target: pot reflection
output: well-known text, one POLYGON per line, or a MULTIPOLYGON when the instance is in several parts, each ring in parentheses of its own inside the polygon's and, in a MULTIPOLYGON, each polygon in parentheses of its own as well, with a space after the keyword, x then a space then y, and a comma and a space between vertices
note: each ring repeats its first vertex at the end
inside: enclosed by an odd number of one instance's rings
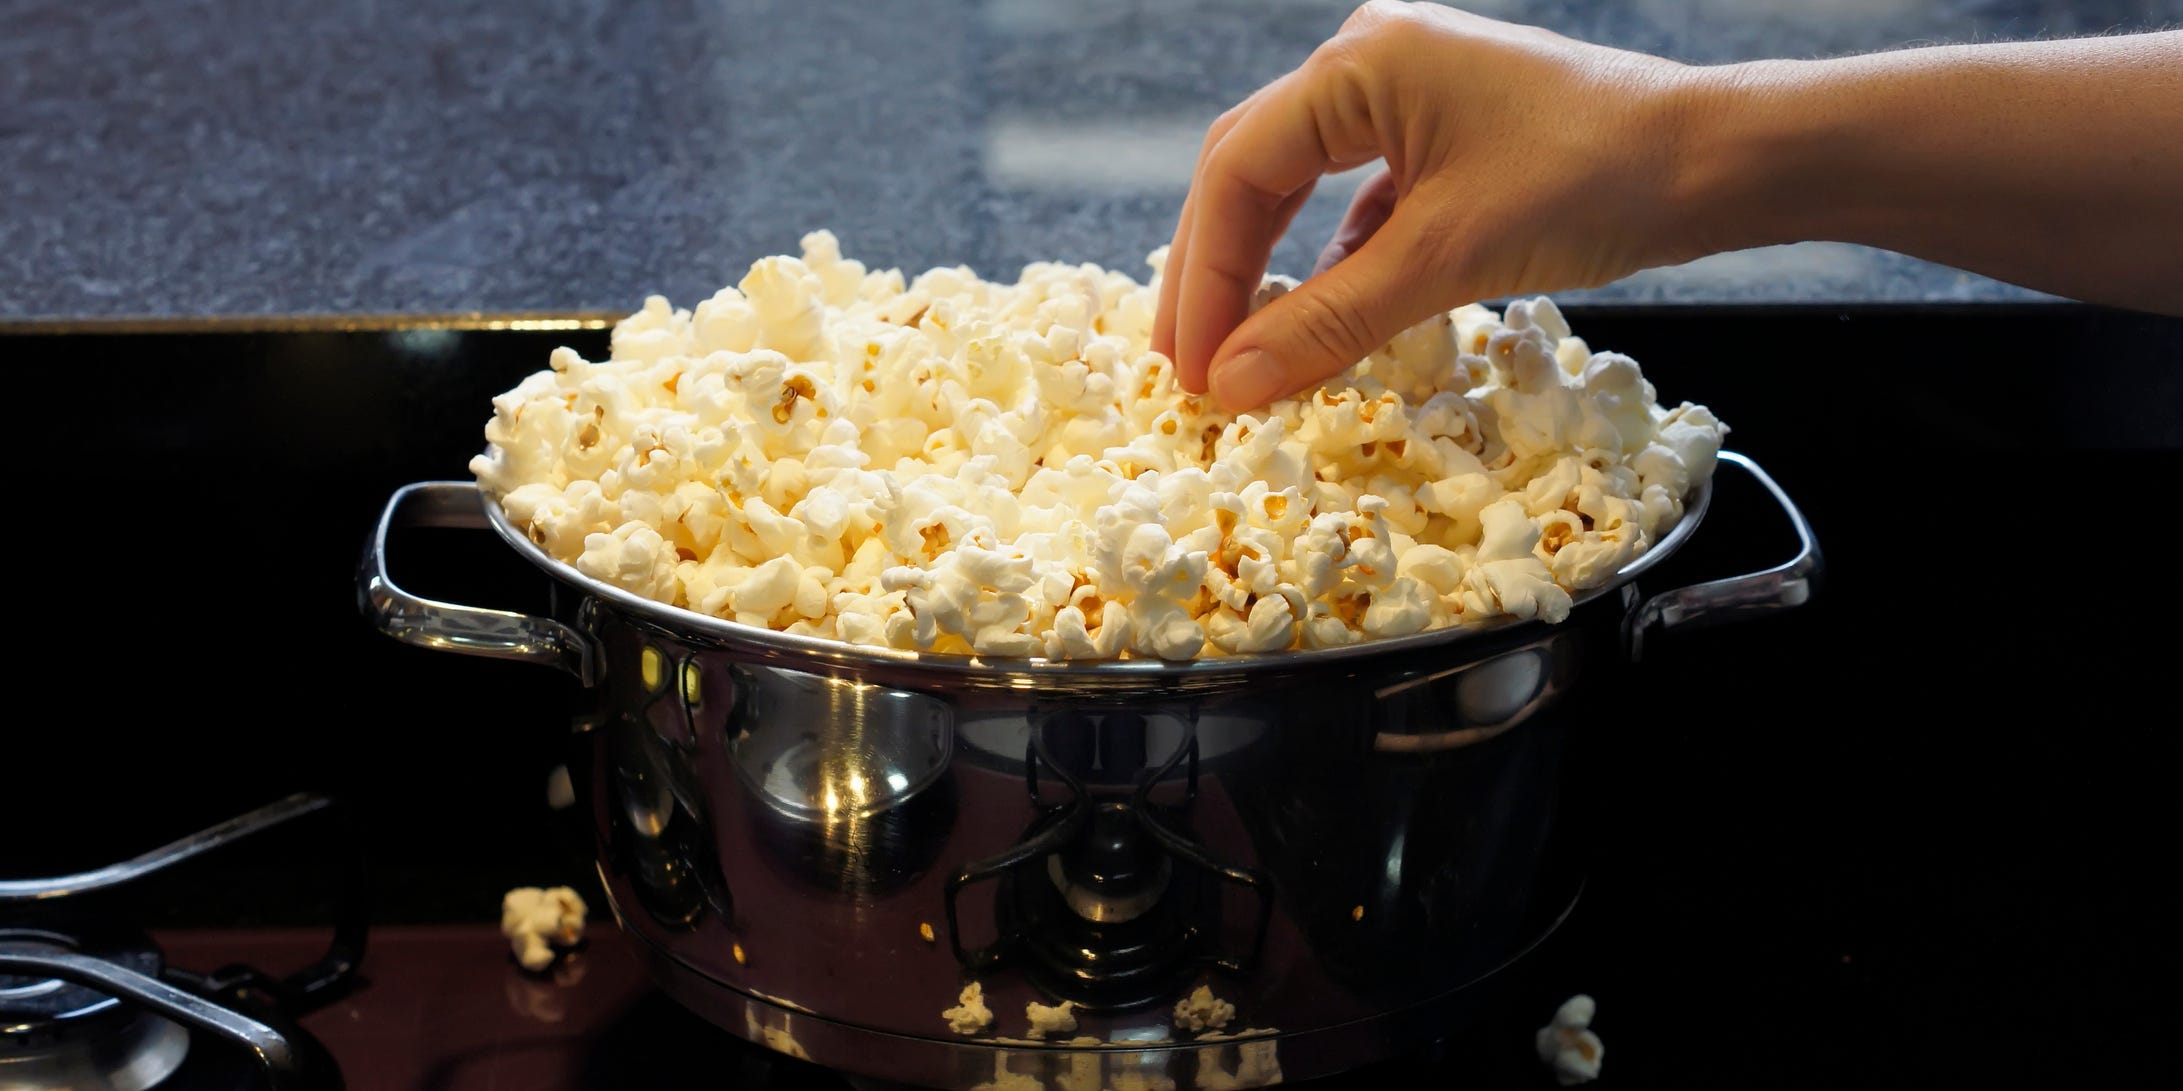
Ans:
MULTIPOLYGON (((688 748, 671 742, 655 727, 655 717, 617 716, 606 729, 609 757, 607 836, 626 864, 641 908, 658 923, 679 930, 693 928, 708 911, 732 921, 735 903, 718 863, 710 812, 687 760, 688 748)), ((676 696, 683 715, 694 723, 696 701, 676 696)))
POLYGON ((925 695, 778 668, 746 664, 734 668, 739 698, 724 727, 731 756, 754 822, 765 832, 759 840, 771 856, 801 880, 852 894, 877 894, 897 887, 927 869, 956 822, 956 793, 948 771, 953 752, 954 722, 947 704, 925 695))
POLYGON ((1560 713, 1567 681, 1586 659, 1575 633, 1565 633, 1465 665, 1386 681, 1358 708, 1335 696, 1320 708, 1289 707, 1287 715, 1322 721, 1325 729, 1273 732, 1248 771, 1226 781, 1258 845, 1258 857, 1290 900, 1291 911, 1329 975, 1365 995, 1404 995, 1477 978, 1511 957, 1541 920, 1564 912, 1580 881, 1564 850, 1575 832, 1563 798, 1563 756, 1573 718, 1560 713))
POLYGON ((966 972, 977 974, 1016 965, 1043 994, 1095 1011, 1114 1011, 1165 1001, 1202 969, 1246 975, 1263 947, 1274 905, 1272 891, 1263 872, 1225 860, 1200 840, 1189 819, 1199 796, 1201 766, 1198 725, 1193 714, 1160 713, 1183 728, 1164 755, 1147 752, 1151 718, 1131 710, 1065 711, 1046 715, 1024 735, 1024 787, 1038 818, 1006 852, 962 866, 945 887, 945 916, 951 949, 966 972), (968 947, 959 910, 966 888, 991 880, 996 936, 983 946, 968 947), (1238 948, 1224 948, 1224 889, 1232 885, 1255 895, 1252 930, 1238 948), (1061 792, 1049 801, 1044 779, 1056 780, 1061 792), (1127 795, 1097 789, 1133 784, 1127 795), (1167 802, 1154 802, 1155 790, 1165 786, 1167 802))

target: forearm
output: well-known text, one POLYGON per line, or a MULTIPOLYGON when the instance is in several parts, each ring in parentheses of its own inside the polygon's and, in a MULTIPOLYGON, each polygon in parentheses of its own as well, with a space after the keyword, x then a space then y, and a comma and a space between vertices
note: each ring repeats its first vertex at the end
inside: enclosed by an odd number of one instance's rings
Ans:
POLYGON ((2109 38, 1932 48, 1822 61, 1772 61, 1693 70, 1669 234, 1695 252, 1662 254, 1671 261, 1713 251, 1819 238, 1877 246, 2078 299, 2183 314, 2183 32, 2109 38))

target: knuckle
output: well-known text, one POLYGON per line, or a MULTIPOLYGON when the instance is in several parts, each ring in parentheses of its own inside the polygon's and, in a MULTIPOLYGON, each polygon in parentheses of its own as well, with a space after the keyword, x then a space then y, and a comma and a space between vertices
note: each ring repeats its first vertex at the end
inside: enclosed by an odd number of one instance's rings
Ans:
POLYGON ((1356 10, 1340 32, 1317 47, 1304 65, 1325 86, 1364 86, 1370 84, 1374 69, 1399 69, 1399 60, 1392 52, 1399 40, 1408 37, 1420 15, 1411 5, 1390 0, 1375 0, 1356 10))
POLYGON ((1232 143, 1219 143, 1206 152, 1202 159, 1199 184, 1204 187, 1210 207, 1251 210, 1260 215, 1271 214, 1289 195, 1271 191, 1254 179, 1249 154, 1232 143))
POLYGON ((1405 20, 1413 16, 1415 12, 1411 4, 1397 0, 1369 0, 1354 10, 1342 25, 1342 33, 1371 32, 1394 22, 1405 20))
POLYGON ((1307 59, 1305 69, 1321 80, 1347 80, 1359 75, 1367 67, 1371 44, 1369 39, 1345 35, 1331 39, 1317 47, 1307 59))
POLYGON ((1226 134, 1241 120, 1250 104, 1246 101, 1223 111, 1208 128, 1201 144, 1200 159, 1207 157, 1226 134))

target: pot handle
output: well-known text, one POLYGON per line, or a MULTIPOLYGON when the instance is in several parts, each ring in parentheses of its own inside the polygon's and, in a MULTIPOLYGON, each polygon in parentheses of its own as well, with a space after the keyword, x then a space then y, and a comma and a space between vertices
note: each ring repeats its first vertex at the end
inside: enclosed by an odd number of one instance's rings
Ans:
POLYGON ((483 529, 489 526, 483 505, 488 501, 474 482, 415 482, 396 491, 387 504, 358 570, 359 604, 364 614, 385 634, 406 643, 430 649, 549 665, 567 671, 588 687, 597 682, 597 660, 591 644, 581 633, 560 621, 523 614, 431 600, 411 594, 394 583, 386 567, 388 530, 396 525, 483 529))
POLYGON ((1725 450, 1718 453, 1719 462, 1739 466, 1768 491, 1790 521, 1799 541, 1798 551, 1790 560, 1762 571, 1702 583, 1664 592, 1641 601, 1628 616, 1626 636, 1631 661, 1641 660, 1645 634, 1656 628, 1662 631, 1711 625, 1805 604, 1824 567, 1821 552, 1807 520, 1781 487, 1748 456, 1725 450))

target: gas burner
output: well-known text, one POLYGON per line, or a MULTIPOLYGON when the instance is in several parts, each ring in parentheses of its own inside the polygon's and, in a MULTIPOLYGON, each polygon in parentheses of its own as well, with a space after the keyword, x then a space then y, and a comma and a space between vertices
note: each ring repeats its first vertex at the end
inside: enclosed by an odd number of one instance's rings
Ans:
POLYGON ((95 1088, 128 1091, 177 1088, 250 1086, 250 1069, 258 1069, 257 1085, 279 1089, 342 1086, 329 1055, 291 1023, 290 1017, 333 998, 352 984, 365 940, 360 869, 351 869, 340 922, 326 956, 297 974, 279 980, 241 965, 202 975, 167 966, 159 949, 141 931, 113 925, 112 893, 126 884, 279 824, 331 808, 325 797, 298 794, 121 864, 55 879, 0 880, 0 1086, 10 1090, 95 1088))
POLYGON ((1064 713, 1050 718, 1031 734, 1025 756, 1027 785, 1037 816, 1014 848, 965 867, 947 883, 945 911, 954 953, 965 969, 974 973, 1020 961, 1030 982, 1048 995, 1094 1010, 1122 1010, 1169 998, 1194 974, 1208 967, 1232 973, 1247 973, 1264 942, 1273 906, 1270 882, 1257 871, 1219 862, 1190 832, 1186 815, 1197 794, 1199 755, 1194 725, 1187 725, 1175 748, 1156 769, 1148 769, 1145 721, 1136 715, 1064 713), (962 889, 985 879, 996 879, 995 923, 1000 937, 984 948, 964 948, 956 904, 962 889), (1258 897, 1253 939, 1240 955, 1218 950, 1224 883, 1246 888, 1258 897), (1086 787, 1087 774, 1095 765, 1107 775, 1135 774, 1135 788, 1125 797, 1096 798, 1086 787), (1152 790, 1187 761, 1180 802, 1155 803, 1152 790), (1065 800, 1049 804, 1041 792, 1042 767, 1068 791, 1065 800))
MULTIPOLYGON (((134 1090, 156 1086, 180 1068, 189 1049, 189 1033, 177 1023, 60 977, 0 975, 0 1080, 5 1087, 109 1087, 134 1090)), ((162 969, 162 957, 148 938, 140 935, 86 942, 64 933, 45 929, 0 927, 0 957, 78 955, 93 958, 147 978, 155 978, 162 969)))

